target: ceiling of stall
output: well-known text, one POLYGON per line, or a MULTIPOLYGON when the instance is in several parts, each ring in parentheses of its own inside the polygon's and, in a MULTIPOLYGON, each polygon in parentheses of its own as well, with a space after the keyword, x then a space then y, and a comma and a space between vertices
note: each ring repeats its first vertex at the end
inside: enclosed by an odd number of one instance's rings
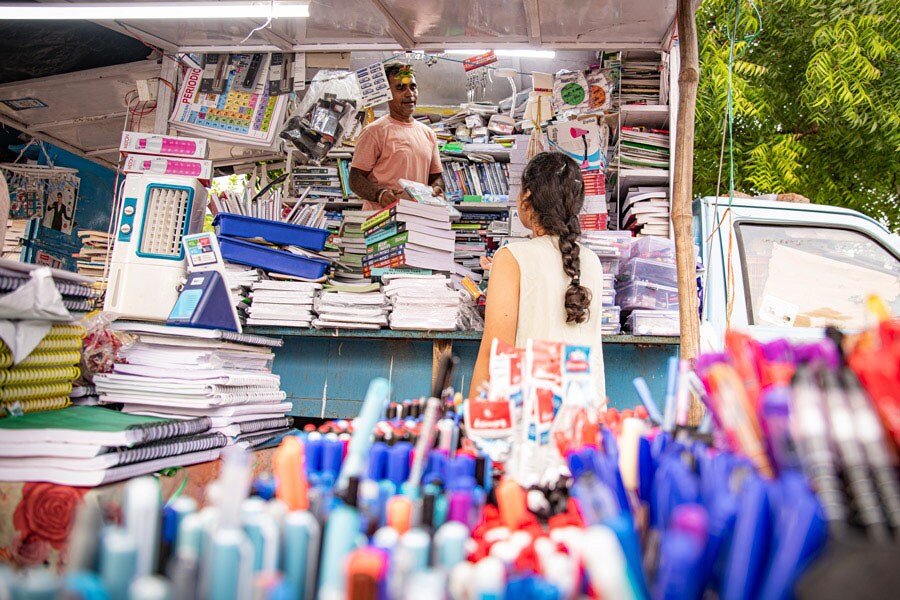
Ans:
MULTIPOLYGON (((466 49, 542 48, 560 50, 555 61, 501 58, 499 66, 515 68, 521 72, 556 70, 590 62, 593 53, 601 49, 642 50, 666 50, 671 42, 676 0, 310 0, 309 19, 278 19, 257 31, 265 20, 111 21, 0 22, 0 50, 13 60, 0 69, 0 99, 37 98, 48 107, 15 111, 0 103, 0 122, 108 165, 116 162, 118 141, 128 112, 124 98, 139 79, 151 80, 162 75, 159 61, 145 60, 148 44, 169 52, 294 50, 305 51, 353 50, 350 68, 359 68, 401 49, 441 50, 466 49)), ((422 103, 455 104, 464 101, 464 77, 458 65, 443 62, 421 73, 422 103)), ((212 157, 220 164, 238 163, 267 152, 212 143, 212 157)), ((495 83, 488 95, 495 101, 508 96, 509 86, 505 80, 495 83)), ((518 80, 518 90, 531 82, 518 80)), ((159 119, 154 113, 144 120, 159 119)), ((95 3, 114 0, 90 0, 95 3)))

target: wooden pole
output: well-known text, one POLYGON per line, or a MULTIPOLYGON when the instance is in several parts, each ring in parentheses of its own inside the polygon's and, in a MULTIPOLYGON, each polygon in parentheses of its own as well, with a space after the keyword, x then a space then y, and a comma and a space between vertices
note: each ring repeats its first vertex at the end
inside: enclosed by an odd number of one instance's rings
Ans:
MULTIPOLYGON (((696 102, 699 78, 699 59, 695 12, 695 0, 678 0, 677 25, 680 56, 679 91, 673 186, 672 213, 675 240, 680 312, 681 358, 693 362, 699 354, 700 339, 697 290, 692 225, 692 191, 696 102)), ((693 402, 689 417, 692 424, 697 424, 704 410, 697 402, 693 402)))

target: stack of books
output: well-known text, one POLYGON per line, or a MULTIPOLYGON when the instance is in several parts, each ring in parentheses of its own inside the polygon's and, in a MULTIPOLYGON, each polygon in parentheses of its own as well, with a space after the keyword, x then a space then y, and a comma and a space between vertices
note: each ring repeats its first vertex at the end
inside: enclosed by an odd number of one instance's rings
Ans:
POLYGON ((625 199, 621 202, 622 218, 622 228, 633 231, 636 237, 649 236, 657 236, 668 237, 670 232, 670 207, 669 192, 667 187, 634 187, 629 189, 625 199))
POLYGON ((579 219, 582 231, 599 231, 606 230, 608 217, 606 196, 605 177, 603 171, 598 169, 588 170, 582 169, 582 177, 585 188, 585 196, 579 219))
POLYGON ((17 261, 20 259, 22 248, 22 241, 29 220, 20 220, 10 219, 7 223, 7 227, 3 241, 2 254, 2 258, 17 261))
POLYGON ((366 242, 364 232, 362 228, 363 223, 376 213, 369 211, 345 211, 336 243, 340 249, 340 256, 335 265, 334 279, 341 281, 368 281, 367 277, 363 275, 363 260, 366 255, 366 242))
MULTIPOLYGON (((94 282, 93 278, 58 269, 51 269, 51 274, 57 290, 61 296, 65 307, 69 312, 82 313, 92 311, 99 293, 93 288, 94 282)), ((42 267, 38 265, 3 259, 0 263, 0 295, 14 291, 31 281, 31 272, 42 267)))
POLYGON ((626 59, 621 62, 620 95, 622 105, 633 104, 647 104, 654 105, 661 104, 661 75, 661 65, 659 60, 634 60, 626 59))
POLYGON ((308 187, 309 191, 306 195, 306 200, 323 200, 329 202, 343 201, 345 195, 337 165, 327 166, 303 165, 293 167, 292 176, 292 185, 299 195, 308 187))
MULTIPOLYGON (((280 389, 280 377, 270 371, 274 356, 272 348, 282 345, 281 339, 222 331, 115 321, 112 328, 130 333, 137 338, 131 347, 121 350, 111 373, 94 375, 94 382, 102 403, 121 405, 123 412, 169 418, 186 419, 204 416, 212 418, 214 427, 227 428, 247 422, 257 422, 253 427, 277 422, 282 423, 291 406, 280 389)), ((227 444, 247 443, 254 447, 287 430, 283 425, 230 436, 227 444)))
POLYGON ((456 331, 462 299, 459 292, 452 289, 452 282, 450 278, 442 275, 432 275, 428 276, 399 274, 383 276, 384 293, 391 303, 390 328, 397 330, 417 330, 456 331))
POLYGON ((371 276, 372 269, 393 268, 404 266, 439 271, 452 272, 455 246, 455 236, 451 228, 449 208, 444 205, 431 205, 403 199, 377 213, 363 223, 366 246, 366 256, 363 260, 363 274, 367 277, 371 276))
POLYGON ((352 285, 340 284, 329 284, 317 298, 315 307, 318 317, 312 322, 315 328, 331 328, 376 330, 387 325, 390 307, 378 283, 352 285))
POLYGON ((515 142, 509 153, 510 161, 507 167, 508 173, 509 190, 508 192, 510 204, 515 204, 521 189, 521 181, 524 170, 528 162, 527 151, 528 153, 529 136, 523 135, 514 136, 515 142))
POLYGON ((310 282, 268 280, 252 284, 250 295, 251 302, 247 310, 246 326, 266 326, 309 327, 314 319, 313 306, 315 298, 322 288, 322 284, 310 282))
POLYGON ((12 416, 61 408, 69 405, 73 383, 80 375, 79 365, 81 358, 81 351, 85 330, 80 325, 68 324, 54 324, 34 349, 22 360, 16 361, 12 350, 0 340, 0 417, 12 416))
POLYGON ((77 273, 93 278, 96 282, 94 288, 101 292, 105 291, 107 283, 106 274, 108 270, 108 262, 111 256, 114 237, 105 232, 90 230, 80 230, 78 233, 82 246, 78 253, 72 255, 76 260, 77 273))
POLYGON ((479 196, 477 197, 507 195, 509 191, 508 171, 505 163, 489 161, 473 161, 453 159, 443 162, 443 176, 448 197, 479 196))
POLYGON ((219 456, 220 449, 228 443, 228 436, 214 429, 210 417, 176 420, 128 414, 98 406, 77 406, 42 413, 25 415, 14 419, 0 420, 0 481, 41 481, 72 486, 96 486, 156 472, 174 466, 184 466, 214 460, 219 456))
POLYGON ((670 162, 670 134, 668 130, 653 129, 641 127, 629 127, 623 126, 620 133, 619 146, 620 152, 618 162, 612 166, 621 171, 626 171, 632 169, 653 169, 663 171, 668 171, 670 162))

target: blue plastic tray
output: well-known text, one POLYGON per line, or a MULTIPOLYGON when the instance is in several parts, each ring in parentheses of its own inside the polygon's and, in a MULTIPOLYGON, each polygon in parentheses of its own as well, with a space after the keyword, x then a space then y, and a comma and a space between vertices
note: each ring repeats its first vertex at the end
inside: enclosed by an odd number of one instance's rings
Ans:
POLYGON ((218 239, 223 259, 229 261, 283 274, 310 279, 317 279, 324 276, 330 266, 328 262, 296 255, 280 250, 270 248, 249 242, 220 235, 218 239))
POLYGON ((213 224, 216 228, 217 235, 242 238, 259 238, 274 244, 291 245, 320 252, 324 247, 331 233, 326 229, 319 229, 275 221, 227 213, 219 213, 214 217, 213 224))

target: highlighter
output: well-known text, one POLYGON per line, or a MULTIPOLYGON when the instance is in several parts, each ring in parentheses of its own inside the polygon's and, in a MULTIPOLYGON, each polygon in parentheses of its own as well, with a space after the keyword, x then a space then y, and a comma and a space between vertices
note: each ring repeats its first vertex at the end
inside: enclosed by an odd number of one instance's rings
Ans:
POLYGON ((389 399, 390 391, 390 384, 384 378, 375 378, 370 384, 359 416, 354 424, 354 432, 349 445, 346 458, 343 464, 338 481, 338 488, 341 489, 346 486, 350 476, 362 476, 369 450, 372 444, 372 434, 379 417, 383 413, 389 399))
POLYGON ((290 597, 296 600, 312 600, 315 592, 315 582, 321 534, 321 530, 318 520, 308 511, 295 511, 287 513, 284 520, 282 543, 282 569, 285 583, 290 587, 290 597))
POLYGON ((309 509, 308 488, 304 463, 303 445, 296 436, 287 436, 282 441, 272 458, 273 470, 277 484, 276 491, 276 497, 285 504, 289 511, 309 509))
POLYGON ((151 477, 140 477, 127 482, 124 489, 123 512, 124 525, 131 534, 137 545, 137 555, 136 576, 142 576, 149 575, 155 572, 157 567, 157 553, 159 548, 160 528, 160 489, 158 479, 151 477))

